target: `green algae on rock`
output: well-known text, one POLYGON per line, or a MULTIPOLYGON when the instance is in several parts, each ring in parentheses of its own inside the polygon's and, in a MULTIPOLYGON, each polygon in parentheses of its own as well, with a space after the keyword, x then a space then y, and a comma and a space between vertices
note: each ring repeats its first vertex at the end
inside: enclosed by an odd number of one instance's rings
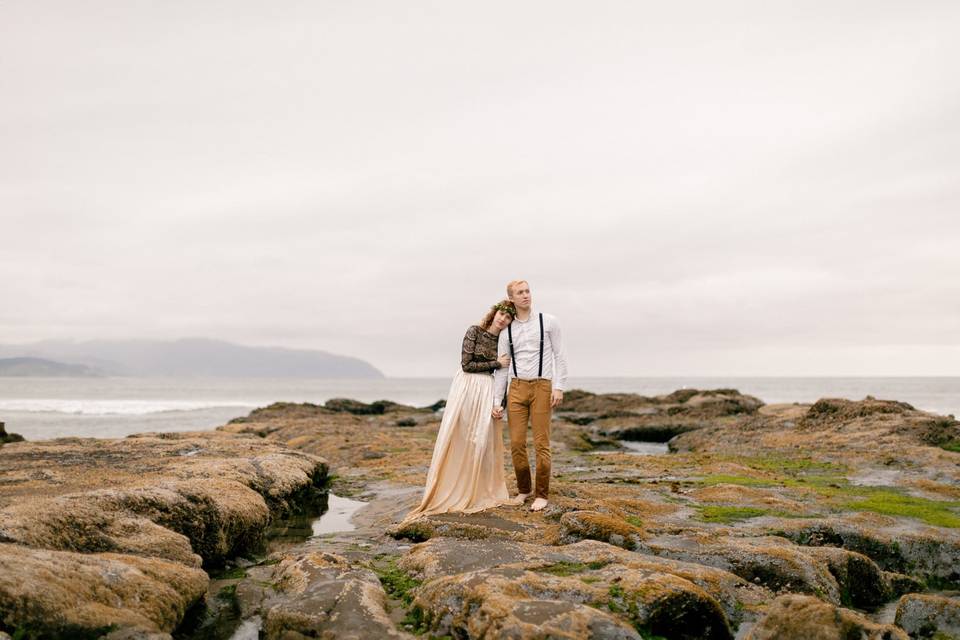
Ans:
MULTIPOLYGON (((554 479, 549 507, 540 513, 509 504, 477 514, 442 514, 399 524, 416 502, 428 468, 439 419, 432 408, 419 409, 390 403, 277 404, 225 426, 203 446, 152 435, 163 455, 140 464, 165 466, 167 457, 188 461, 174 473, 144 489, 120 466, 124 487, 85 487, 56 491, 65 476, 58 468, 9 469, 13 482, 0 487, 0 511, 17 515, 20 524, 5 531, 65 546, 122 549, 133 557, 162 557, 188 567, 212 566, 211 557, 236 552, 217 543, 222 530, 230 540, 261 517, 232 483, 260 496, 271 514, 295 507, 303 498, 283 478, 298 468, 293 455, 322 455, 336 468, 335 490, 374 501, 358 517, 358 530, 288 546, 235 580, 235 601, 245 616, 259 616, 264 636, 413 637, 408 633, 459 637, 729 638, 753 633, 756 638, 837 637, 840 632, 875 638, 905 638, 896 627, 875 624, 849 606, 886 616, 901 595, 915 608, 917 591, 960 581, 960 530, 952 526, 960 495, 958 456, 942 446, 958 436, 953 422, 890 400, 825 400, 814 405, 767 405, 731 390, 683 390, 657 397, 570 391, 552 423, 554 479), (200 507, 195 520, 174 531, 159 517, 179 504, 164 494, 226 497, 223 522, 210 529, 200 507), (21 494, 70 505, 70 514, 51 532, 17 508, 16 486, 25 487, 21 494), (188 464, 231 433, 260 447, 235 457, 258 460, 252 471, 243 463, 188 464), (670 454, 636 456, 614 451, 592 456, 596 449, 616 449, 615 438, 635 436, 670 438, 670 454), (75 525, 73 538, 57 531, 75 525)), ((140 455, 134 450, 114 453, 120 458, 140 455)))
POLYGON ((276 587, 275 592, 264 605, 264 636, 267 640, 295 637, 367 638, 405 638, 409 636, 395 628, 386 611, 386 595, 378 577, 372 570, 353 566, 343 557, 327 553, 309 553, 285 559, 276 565, 274 576, 276 587))
MULTIPOLYGON (((553 424, 555 482, 549 508, 536 515, 508 505, 482 514, 430 516, 388 528, 402 542, 420 542, 396 562, 409 606, 403 618, 411 631, 464 636, 514 634, 520 637, 576 626, 581 634, 595 633, 582 624, 596 615, 574 606, 579 604, 612 617, 638 634, 682 637, 683 632, 656 624, 643 598, 673 584, 681 596, 666 608, 675 618, 687 596, 709 611, 693 585, 718 606, 729 633, 765 616, 777 594, 804 593, 834 610, 842 604, 869 610, 929 582, 951 580, 958 540, 949 524, 960 489, 951 452, 930 445, 935 418, 906 404, 881 401, 825 401, 812 411, 809 405, 765 405, 729 390, 686 390, 657 398, 572 391, 553 424), (611 447, 612 438, 638 434, 672 438, 670 455, 632 456, 615 452, 591 457, 590 450, 611 447), (536 632, 529 620, 545 622, 536 632)), ((246 425, 304 450, 330 454, 354 487, 382 481, 421 486, 432 447, 436 418, 399 409, 383 416, 276 417, 246 425), (390 451, 392 455, 369 460, 366 450, 390 451)))

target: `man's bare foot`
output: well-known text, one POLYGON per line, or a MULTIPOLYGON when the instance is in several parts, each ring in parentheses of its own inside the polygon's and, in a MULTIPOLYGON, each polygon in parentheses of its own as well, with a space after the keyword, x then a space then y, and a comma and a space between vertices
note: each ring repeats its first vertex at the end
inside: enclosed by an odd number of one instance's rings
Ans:
POLYGON ((520 505, 524 504, 525 500, 532 494, 529 493, 519 493, 514 497, 509 500, 512 505, 520 505))
POLYGON ((530 508, 531 511, 539 511, 545 508, 548 503, 546 499, 542 498, 535 499, 530 508))

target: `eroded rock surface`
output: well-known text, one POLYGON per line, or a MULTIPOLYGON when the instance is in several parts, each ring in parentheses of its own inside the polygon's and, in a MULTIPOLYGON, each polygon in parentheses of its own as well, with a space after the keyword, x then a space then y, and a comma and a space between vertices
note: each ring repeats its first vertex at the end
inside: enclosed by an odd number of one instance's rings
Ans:
POLYGON ((896 623, 906 631, 913 638, 936 638, 940 640, 946 640, 950 638, 960 638, 960 591, 949 594, 911 594, 903 596, 899 601, 896 613, 896 623))
POLYGON ((292 510, 305 495, 318 491, 326 480, 327 466, 322 459, 262 439, 217 432, 140 435, 119 440, 67 439, 9 444, 0 449, 0 597, 0 628, 38 636, 89 635, 113 627, 138 629, 142 632, 172 632, 207 590, 208 577, 200 566, 217 566, 236 554, 253 552, 263 547, 263 533, 272 518, 292 510))
POLYGON ((264 613, 264 635, 268 640, 296 637, 339 638, 361 640, 368 638, 405 638, 411 636, 396 629, 386 611, 386 596, 377 576, 372 570, 354 566, 343 557, 327 553, 309 553, 296 557, 289 557, 280 564, 274 574, 275 594, 268 597, 261 606, 264 613))
POLYGON ((52 637, 80 637, 119 626, 170 632, 179 624, 188 608, 205 593, 208 577, 202 570, 163 559, 111 553, 90 554, 31 548, 13 544, 0 544, 0 610, 4 626, 29 635, 52 637))
POLYGON ((450 603, 485 603, 491 612, 500 611, 504 619, 499 622, 511 628, 519 624, 509 619, 512 611, 502 600, 539 601, 561 595, 564 600, 588 604, 605 612, 618 613, 636 628, 671 637, 698 637, 725 638, 730 636, 730 628, 740 622, 743 610, 756 607, 771 597, 770 593, 727 572, 698 564, 674 561, 631 552, 602 542, 586 541, 568 545, 550 546, 494 540, 470 541, 443 537, 418 545, 400 561, 400 566, 432 587, 419 592, 414 602, 436 633, 469 633, 471 608, 453 610, 450 603))
MULTIPOLYGON (((370 503, 354 517, 354 530, 321 535, 278 551, 231 584, 242 615, 260 623, 265 637, 362 637, 365 629, 377 637, 536 638, 906 638, 904 629, 878 622, 903 595, 901 625, 924 619, 948 635, 951 623, 916 596, 929 586, 941 589, 960 584, 960 456, 952 443, 960 441, 960 423, 900 403, 869 398, 859 401, 825 399, 811 405, 768 405, 732 390, 682 390, 661 397, 569 391, 552 424, 553 478, 549 507, 538 513, 508 505, 477 514, 439 514, 400 524, 403 516, 419 502, 443 403, 423 408, 339 400, 319 405, 278 403, 222 427, 206 444, 221 438, 282 448, 251 466, 239 461, 200 464, 211 479, 197 487, 188 465, 150 485, 94 486, 42 495, 42 483, 57 483, 58 468, 17 468, 17 483, 37 481, 26 493, 72 505, 78 492, 89 510, 73 538, 44 527, 13 501, 0 503, 21 524, 9 529, 23 547, 89 550, 99 544, 135 557, 152 557, 194 568, 234 554, 242 541, 246 523, 263 521, 251 494, 260 495, 268 512, 283 511, 298 484, 282 480, 288 454, 324 456, 336 475, 331 491, 370 503), (209 528, 200 508, 194 526, 174 527, 163 519, 192 503, 217 505, 218 526, 209 528), (623 440, 669 441, 670 454, 636 455, 623 440)), ((170 439, 147 436, 182 457, 200 456, 170 439)), ((515 491, 509 458, 505 457, 509 488, 515 491)))
POLYGON ((874 623, 852 610, 837 607, 811 596, 793 595, 784 595, 775 600, 764 617, 751 631, 746 640, 779 640, 790 638, 809 640, 846 640, 853 638, 864 640, 908 640, 908 635, 901 629, 892 625, 882 625, 874 623))
MULTIPOLYGON (((903 594, 924 590, 924 584, 957 583, 960 518, 960 455, 940 445, 958 437, 958 424, 898 402, 826 400, 810 405, 764 405, 759 400, 727 390, 684 390, 654 398, 625 394, 568 393, 553 422, 554 479, 549 507, 537 514, 512 505, 477 514, 441 514, 398 523, 419 497, 416 491, 374 519, 395 541, 371 535, 370 551, 358 551, 337 538, 312 541, 313 548, 339 544, 350 564, 379 570, 386 556, 396 563, 381 579, 387 588, 387 611, 399 630, 460 637, 630 637, 655 634, 668 638, 730 637, 751 628, 755 637, 902 637, 903 631, 867 618, 903 594), (639 438, 670 442, 671 455, 635 455, 619 441, 639 438), (399 551, 400 543, 414 544, 410 550, 399 551)), ((372 486, 420 487, 426 474, 439 417, 426 410, 384 405, 383 414, 339 401, 334 408, 293 408, 224 427, 230 431, 258 433, 307 451, 328 455, 339 476, 334 489, 378 500, 372 486)))

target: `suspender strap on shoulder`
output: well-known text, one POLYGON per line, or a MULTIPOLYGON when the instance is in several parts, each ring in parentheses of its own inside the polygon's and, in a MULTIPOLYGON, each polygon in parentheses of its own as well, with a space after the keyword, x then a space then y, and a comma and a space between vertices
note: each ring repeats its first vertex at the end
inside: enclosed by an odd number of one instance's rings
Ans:
POLYGON ((540 336, 539 351, 539 357, 538 378, 542 378, 543 370, 543 361, 544 339, 544 332, 543 315, 541 312, 539 315, 540 336))
POLYGON ((517 371, 516 360, 514 356, 514 348, 512 336, 512 330, 511 325, 508 324, 508 333, 509 345, 511 360, 513 366, 514 372, 514 376, 518 378, 519 377, 517 371))

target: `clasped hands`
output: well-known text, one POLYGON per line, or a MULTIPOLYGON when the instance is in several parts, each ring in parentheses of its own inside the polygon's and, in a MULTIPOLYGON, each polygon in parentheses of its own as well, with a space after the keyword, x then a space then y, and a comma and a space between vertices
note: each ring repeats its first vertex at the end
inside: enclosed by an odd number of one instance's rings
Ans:
MULTIPOLYGON (((559 406, 563 399, 563 390, 553 389, 551 395, 551 407, 553 408, 559 406)), ((492 410, 491 414, 493 419, 499 420, 503 418, 504 410, 503 406, 495 406, 492 410)))

